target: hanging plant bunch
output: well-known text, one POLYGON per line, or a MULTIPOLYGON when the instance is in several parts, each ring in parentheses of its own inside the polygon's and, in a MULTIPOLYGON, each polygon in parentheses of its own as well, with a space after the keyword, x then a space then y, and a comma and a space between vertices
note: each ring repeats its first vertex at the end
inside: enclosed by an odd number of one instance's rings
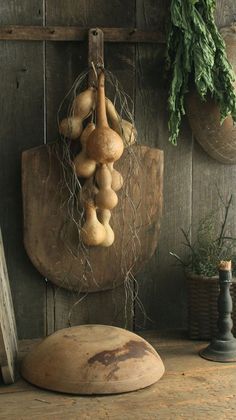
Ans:
POLYGON ((98 77, 97 88, 91 87, 75 95, 67 118, 62 119, 59 124, 59 131, 66 145, 78 144, 80 149, 77 153, 78 146, 75 154, 70 152, 71 165, 80 190, 79 199, 83 206, 82 217, 84 221, 79 228, 80 237, 84 245, 89 246, 101 246, 108 247, 112 245, 115 239, 115 235, 110 225, 111 211, 118 203, 118 197, 116 193, 123 187, 123 177, 114 167, 115 162, 117 162, 123 154, 124 148, 130 146, 136 142, 136 131, 133 123, 121 117, 117 111, 112 101, 105 96, 105 72, 101 71, 98 77))
POLYGON ((176 0, 172 0, 170 10, 170 23, 167 46, 167 64, 172 77, 168 102, 170 116, 169 121, 170 141, 176 146, 182 117, 185 113, 185 96, 194 84, 197 93, 202 101, 207 101, 209 97, 213 99, 219 108, 219 124, 223 123, 227 116, 231 115, 233 121, 236 122, 236 97, 234 89, 234 82, 235 78, 233 70, 227 58, 224 40, 218 31, 214 21, 215 0, 190 0, 184 1, 176 0))

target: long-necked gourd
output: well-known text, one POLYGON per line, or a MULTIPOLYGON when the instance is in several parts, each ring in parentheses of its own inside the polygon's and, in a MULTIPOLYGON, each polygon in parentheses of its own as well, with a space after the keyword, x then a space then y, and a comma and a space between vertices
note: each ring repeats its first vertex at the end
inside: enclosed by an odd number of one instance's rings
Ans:
POLYGON ((121 138, 114 130, 110 128, 108 124, 106 112, 105 95, 105 89, 104 85, 105 81, 104 73, 101 72, 98 79, 98 91, 97 95, 96 118, 96 126, 95 130, 91 133, 87 141, 87 153, 89 157, 99 163, 106 163, 113 162, 119 159, 123 153, 124 147, 123 142, 121 138))
POLYGON ((106 247, 108 247, 112 245, 114 241, 115 237, 114 232, 111 227, 109 221, 110 223, 111 214, 110 210, 106 209, 102 209, 104 210, 99 210, 98 215, 98 217, 100 221, 104 227, 106 231, 106 236, 104 240, 100 245, 106 247))
POLYGON ((106 238, 106 230, 102 223, 100 223, 97 217, 96 208, 92 200, 86 202, 85 207, 85 214, 86 220, 81 230, 81 237, 84 244, 88 246, 97 246, 101 244, 106 238))
POLYGON ((112 181, 112 177, 111 173, 106 164, 102 164, 100 168, 99 167, 96 173, 96 181, 98 185, 99 189, 99 190, 95 198, 96 204, 98 208, 103 209, 107 209, 111 210, 112 209, 116 206, 118 202, 118 198, 116 193, 115 192, 111 187, 112 181))
POLYGON ((88 157, 86 151, 86 146, 87 140, 91 132, 95 129, 95 125, 91 122, 90 122, 83 131, 80 138, 81 146, 82 144, 82 149, 80 153, 75 157, 73 161, 76 174, 80 177, 87 178, 91 177, 94 173, 96 169, 96 162, 88 157))

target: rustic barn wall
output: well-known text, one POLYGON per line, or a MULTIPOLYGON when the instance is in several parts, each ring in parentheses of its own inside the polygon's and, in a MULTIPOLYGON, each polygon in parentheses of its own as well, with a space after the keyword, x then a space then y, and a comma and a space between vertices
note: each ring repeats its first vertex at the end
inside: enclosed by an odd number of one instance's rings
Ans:
MULTIPOLYGON (((54 140, 57 136, 56 123, 56 113, 61 100, 78 73, 87 65, 87 46, 78 42, 26 42, 0 41, 1 67, 0 87, 1 91, 0 161, 1 202, 0 217, 19 333, 19 337, 36 337, 67 325, 68 313, 79 296, 55 288, 38 274, 30 262, 23 248, 22 229, 20 155, 22 150, 54 140)), ((236 167, 222 165, 209 158, 193 140, 187 122, 184 123, 178 147, 173 147, 168 141, 166 104, 167 100, 164 60, 164 46, 153 44, 111 44, 105 46, 106 66, 114 72, 135 102, 136 122, 141 143, 163 149, 165 154, 164 203, 160 243, 157 251, 138 278, 140 286, 139 294, 147 313, 147 320, 137 305, 135 312, 136 328, 180 328, 186 325, 186 290, 182 271, 173 264, 169 251, 174 250, 182 256, 185 252, 179 227, 189 227, 192 222, 196 223, 217 200, 216 183, 224 195, 236 188, 236 167)), ((169 0, 133 0, 123 1, 43 0, 0 0, 0 24, 37 25, 79 25, 89 27, 96 26, 153 28, 164 31, 169 0)), ((90 295, 73 309, 72 323, 98 322, 125 326, 132 327, 132 313, 130 301, 128 307, 128 320, 126 320, 124 309, 125 292, 122 286, 118 290, 90 295)), ((218 25, 223 26, 233 21, 236 15, 236 5, 234 0, 218 0, 216 18, 218 25)))

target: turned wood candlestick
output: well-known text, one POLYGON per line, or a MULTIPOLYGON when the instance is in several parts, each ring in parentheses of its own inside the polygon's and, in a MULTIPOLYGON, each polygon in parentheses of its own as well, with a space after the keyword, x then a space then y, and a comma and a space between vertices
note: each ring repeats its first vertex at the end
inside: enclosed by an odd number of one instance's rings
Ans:
POLYGON ((204 358, 212 361, 223 362, 236 362, 236 337, 235 339, 232 333, 233 323, 231 316, 232 310, 233 309, 232 300, 230 293, 230 286, 232 282, 231 261, 221 261, 219 265, 219 280, 220 290, 218 300, 218 311, 219 315, 218 320, 218 332, 216 338, 213 339, 209 346, 204 349, 200 351, 200 355, 204 358))

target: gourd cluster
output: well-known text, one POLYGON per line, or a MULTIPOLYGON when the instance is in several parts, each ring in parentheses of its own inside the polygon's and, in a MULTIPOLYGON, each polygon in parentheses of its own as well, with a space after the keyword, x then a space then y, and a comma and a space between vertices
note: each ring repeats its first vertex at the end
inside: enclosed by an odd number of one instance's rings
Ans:
POLYGON ((113 244, 115 236, 110 224, 111 211, 118 203, 117 191, 121 190, 123 183, 123 177, 114 167, 114 163, 121 157, 125 146, 129 146, 135 142, 136 134, 134 126, 128 121, 122 119, 116 110, 114 104, 109 99, 105 97, 105 79, 104 72, 101 72, 98 78, 98 84, 97 89, 91 87, 82 92, 74 99, 72 107, 72 116, 66 118, 61 121, 59 128, 61 135, 72 140, 80 140, 82 150, 73 158, 73 167, 77 177, 86 179, 83 189, 85 191, 83 203, 85 211, 85 222, 81 230, 81 237, 84 244, 88 246, 101 246, 108 247, 113 244), (92 113, 96 113, 96 123, 89 121, 84 128, 84 122, 92 113))

